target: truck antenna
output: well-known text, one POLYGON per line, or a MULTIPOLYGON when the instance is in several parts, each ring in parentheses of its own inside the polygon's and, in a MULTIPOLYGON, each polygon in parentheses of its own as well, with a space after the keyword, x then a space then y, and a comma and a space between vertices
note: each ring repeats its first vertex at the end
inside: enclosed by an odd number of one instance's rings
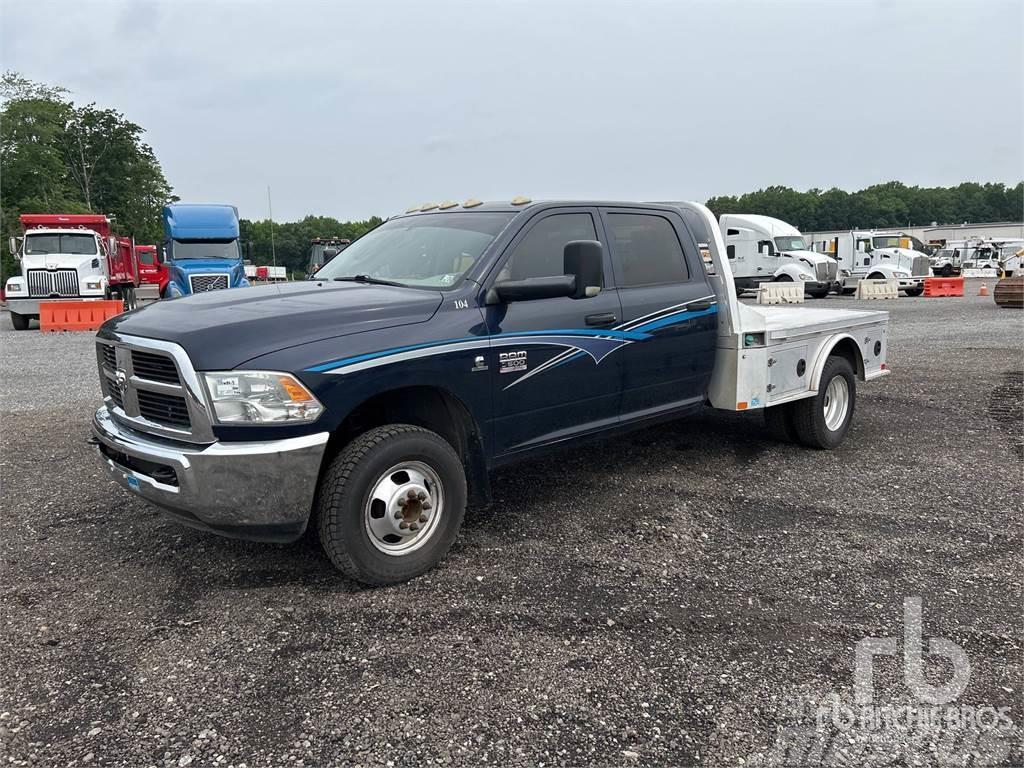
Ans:
POLYGON ((271 190, 270 185, 267 186, 268 200, 268 211, 270 227, 270 231, 272 255, 272 262, 274 267, 276 268, 276 252, 274 242, 273 218, 272 209, 271 190))

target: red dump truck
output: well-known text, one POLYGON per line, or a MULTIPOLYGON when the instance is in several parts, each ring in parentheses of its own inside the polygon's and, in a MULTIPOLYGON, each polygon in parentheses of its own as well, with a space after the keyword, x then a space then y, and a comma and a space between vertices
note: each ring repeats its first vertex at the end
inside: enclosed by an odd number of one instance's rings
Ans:
POLYGON ((111 235, 111 220, 107 215, 85 214, 25 214, 20 216, 24 236, 10 239, 10 251, 21 264, 21 275, 8 278, 5 288, 13 327, 17 330, 27 329, 31 319, 39 319, 39 304, 51 301, 119 299, 124 301, 125 309, 135 308, 139 274, 132 238, 111 235))
POLYGON ((162 297, 170 278, 168 268, 159 258, 157 245, 135 245, 136 260, 138 264, 140 284, 137 290, 137 296, 140 301, 155 300, 162 297))

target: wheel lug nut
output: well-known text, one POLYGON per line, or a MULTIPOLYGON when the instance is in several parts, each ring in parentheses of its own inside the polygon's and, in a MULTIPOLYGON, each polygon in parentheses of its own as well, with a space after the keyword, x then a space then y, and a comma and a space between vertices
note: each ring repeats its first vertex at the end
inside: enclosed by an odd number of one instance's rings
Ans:
POLYGON ((397 519, 401 519, 403 516, 402 512, 398 511, 397 510, 394 514, 394 518, 397 519))
POLYGON ((417 499, 417 493, 415 490, 411 489, 407 492, 407 495, 408 499, 413 500, 417 499))
POLYGON ((422 501, 422 500, 426 499, 426 494, 421 491, 417 494, 417 498, 422 501))
POLYGON ((418 531, 419 527, 418 523, 411 523, 413 524, 409 525, 409 530, 414 531, 418 531))
POLYGON ((404 521, 402 521, 399 525, 400 529, 405 529, 409 527, 408 523, 404 521))
POLYGON ((427 522, 428 518, 428 516, 424 514, 421 514, 419 518, 419 523, 423 523, 427 522))
POLYGON ((404 498, 400 498, 397 503, 399 507, 403 507, 407 505, 407 500, 404 498))
POLYGON ((421 505, 422 510, 427 510, 431 509, 432 504, 428 501, 424 501, 421 505))

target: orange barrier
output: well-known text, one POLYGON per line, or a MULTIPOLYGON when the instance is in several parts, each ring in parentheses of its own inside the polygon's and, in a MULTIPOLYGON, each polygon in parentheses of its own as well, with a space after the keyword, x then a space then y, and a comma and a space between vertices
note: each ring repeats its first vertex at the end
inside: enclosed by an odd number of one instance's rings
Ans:
POLYGON ((964 277, 949 278, 945 278, 931 277, 924 280, 924 297, 964 297, 964 277))
POLYGON ((108 319, 121 314, 124 310, 124 303, 120 300, 103 300, 83 301, 41 301, 39 308, 40 329, 44 332, 69 331, 96 331, 108 319))

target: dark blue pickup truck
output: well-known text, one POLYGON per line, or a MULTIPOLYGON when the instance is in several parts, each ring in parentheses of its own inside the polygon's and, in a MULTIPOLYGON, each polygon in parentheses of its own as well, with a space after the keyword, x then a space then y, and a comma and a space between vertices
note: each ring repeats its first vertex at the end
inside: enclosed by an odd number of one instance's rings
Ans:
POLYGON ((700 206, 515 200, 510 203, 442 203, 392 218, 342 251, 309 281, 198 295, 162 302, 108 321, 97 335, 97 355, 104 401, 91 426, 104 463, 118 482, 189 525, 224 534, 269 541, 292 541, 315 524, 329 558, 346 574, 365 583, 384 584, 412 578, 437 564, 456 538, 467 503, 489 501, 488 470, 544 448, 685 415, 708 402, 735 410, 771 406, 779 432, 821 448, 841 441, 852 417, 855 381, 885 374, 881 355, 839 328, 855 315, 884 334, 884 313, 848 313, 825 329, 823 345, 791 354, 793 391, 773 403, 771 379, 742 369, 752 361, 771 374, 772 323, 748 333, 718 309, 740 315, 731 281, 709 275, 698 244, 715 220, 700 206), (711 384, 718 354, 734 369, 711 384))

